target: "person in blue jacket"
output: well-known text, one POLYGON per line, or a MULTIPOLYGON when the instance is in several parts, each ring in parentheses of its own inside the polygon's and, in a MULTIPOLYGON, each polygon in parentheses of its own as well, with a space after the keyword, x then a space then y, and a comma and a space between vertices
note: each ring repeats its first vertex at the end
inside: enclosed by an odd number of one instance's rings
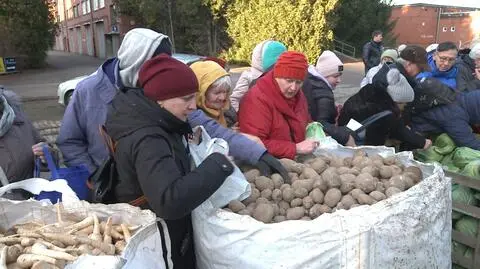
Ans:
POLYGON ((456 45, 452 42, 445 42, 439 44, 436 49, 432 51, 427 54, 427 62, 430 67, 431 71, 426 71, 421 73, 417 75, 417 79, 425 78, 429 78, 431 77, 437 79, 444 84, 455 90, 457 89, 457 79, 458 67, 456 66, 456 62, 458 54, 458 49, 456 45))
MULTIPOLYGON (((108 106, 112 101, 119 89, 138 87, 138 73, 144 62, 162 53, 172 54, 171 43, 167 36, 146 28, 134 28, 126 34, 120 47, 116 58, 109 59, 92 74, 77 85, 71 100, 66 109, 57 141, 58 146, 62 153, 66 166, 86 165, 91 175, 108 157, 108 150, 98 128, 105 123, 107 114, 108 106)), ((188 120, 192 127, 203 125, 211 137, 223 138, 228 142, 230 149, 230 154, 237 159, 247 162, 258 167, 264 175, 273 172, 280 172, 285 179, 289 176, 279 161, 267 153, 265 148, 252 141, 246 137, 222 126, 206 115, 199 109, 189 115, 188 120)))

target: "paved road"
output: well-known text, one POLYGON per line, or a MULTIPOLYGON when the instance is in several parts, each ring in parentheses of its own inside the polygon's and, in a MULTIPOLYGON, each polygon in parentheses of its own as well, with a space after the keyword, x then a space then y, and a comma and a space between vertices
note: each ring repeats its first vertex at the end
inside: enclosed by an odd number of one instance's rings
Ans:
MULTIPOLYGON (((56 92, 59 83, 78 76, 93 73, 103 61, 103 60, 92 57, 65 53, 66 52, 52 51, 48 53, 47 63, 48 67, 43 69, 35 70, 28 70, 24 72, 12 75, 4 76, 0 76, 0 84, 4 85, 18 94, 24 99, 24 107, 32 121, 47 120, 60 120, 63 116, 64 108, 57 104, 56 92)), ((355 93, 359 88, 358 86, 363 76, 363 65, 360 63, 350 63, 345 65, 342 82, 335 91, 335 95, 337 103, 343 103, 347 98, 355 93)), ((242 68, 234 68, 231 73, 233 83, 235 84, 241 74, 242 68)))

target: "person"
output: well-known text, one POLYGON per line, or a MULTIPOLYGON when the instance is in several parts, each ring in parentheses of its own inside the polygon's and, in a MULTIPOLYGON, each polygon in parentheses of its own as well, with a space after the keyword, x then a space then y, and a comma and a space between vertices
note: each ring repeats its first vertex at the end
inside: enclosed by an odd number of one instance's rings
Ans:
POLYGON ((476 43, 470 50, 469 54, 461 55, 457 63, 458 69, 457 78, 457 89, 460 91, 470 91, 480 89, 480 43, 476 43))
MULTIPOLYGON (((65 112, 57 141, 58 146, 63 155, 67 166, 86 165, 91 175, 110 155, 98 128, 105 123, 108 107, 119 89, 132 88, 138 88, 138 73, 143 63, 147 60, 162 53, 171 54, 171 43, 169 37, 149 29, 141 28, 136 28, 131 30, 126 34, 120 47, 116 58, 107 60, 97 71, 79 83, 65 112)), ((260 145, 220 125, 200 110, 195 110, 189 116, 189 121, 192 127, 203 125, 211 137, 217 137, 225 139, 228 143, 230 148, 230 154, 236 158, 259 167, 263 174, 280 169, 278 161, 270 159, 268 155, 265 155, 266 149, 260 145)))
POLYGON ((99 131, 99 126, 104 124, 106 119, 108 106, 111 102, 119 88, 130 87, 137 88, 138 71, 143 63, 154 56, 163 53, 171 54, 171 44, 168 37, 149 29, 135 28, 126 34, 120 47, 116 58, 109 59, 99 67, 97 71, 78 83, 71 100, 65 111, 57 140, 57 145, 62 153, 67 166, 86 165, 90 173, 94 172, 109 155, 103 139, 99 131))
POLYGON ((318 58, 315 66, 311 65, 308 68, 308 73, 307 78, 304 82, 302 89, 308 103, 309 113, 313 121, 320 122, 323 126, 326 133, 336 140, 339 144, 355 147, 355 141, 352 135, 352 131, 344 126, 336 126, 336 120, 338 115, 333 92, 341 81, 343 69, 343 64, 339 58, 332 51, 326 50, 318 58))
POLYGON ((374 83, 365 86, 357 93, 348 99, 345 103, 341 111, 338 121, 340 125, 347 125, 351 119, 361 122, 371 116, 384 111, 391 111, 391 114, 375 122, 366 128, 364 145, 370 145, 377 146, 385 144, 387 138, 394 138, 408 144, 413 148, 426 148, 431 145, 431 141, 414 132, 407 128, 401 116, 401 112, 404 108, 406 104, 414 100, 414 91, 406 79, 400 72, 400 71, 385 64, 379 72, 374 76, 374 83), (375 80, 380 80, 377 84, 375 80), (385 89, 382 85, 387 85, 385 89))
POLYGON ((394 63, 398 58, 398 54, 396 50, 392 49, 388 49, 383 52, 381 56, 381 60, 380 64, 376 66, 371 68, 367 73, 365 77, 363 78, 361 82, 360 87, 363 87, 368 84, 372 83, 372 80, 375 75, 382 66, 382 65, 386 63, 389 64, 394 63))
POLYGON ((464 93, 452 91, 449 87, 435 79, 429 78, 419 78, 418 75, 425 69, 426 59, 425 61, 426 50, 418 46, 408 46, 400 55, 407 74, 412 77, 416 77, 418 84, 415 90, 415 98, 413 102, 406 107, 406 114, 404 118, 413 131, 428 135, 433 134, 447 133, 453 139, 457 146, 465 146, 473 149, 480 150, 480 141, 472 131, 471 125, 480 124, 480 91, 462 92, 464 93))
MULTIPOLYGON (((0 177, 6 176, 6 181, 0 183, 12 183, 34 177, 34 159, 37 157, 43 158, 42 162, 45 162, 42 149, 44 145, 47 145, 46 140, 40 136, 39 132, 35 129, 32 123, 27 117, 21 106, 22 106, 20 99, 15 93, 0 86, 0 168, 3 173, 0 177)), ((26 192, 15 190, 3 196, 3 198, 18 200, 28 199, 31 196, 26 192)))
MULTIPOLYGON (((147 202, 140 207, 151 209, 159 217, 165 220, 170 238, 171 256, 174 268, 195 268, 195 259, 191 213, 194 209, 206 200, 219 188, 234 169, 227 157, 220 153, 211 153, 196 169, 191 170, 189 151, 187 141, 193 130, 187 121, 189 113, 196 109, 195 97, 198 87, 198 82, 195 75, 189 67, 166 54, 161 54, 145 62, 139 73, 139 85, 143 88, 143 92, 135 89, 127 89, 121 92, 113 99, 108 112, 105 126, 108 133, 117 144, 115 154, 118 176, 118 182, 114 188, 117 202, 128 202, 144 195, 147 202)), ((159 229, 163 229, 159 223, 159 229)))
POLYGON ((279 41, 271 40, 265 40, 256 45, 252 53, 251 62, 251 67, 247 70, 242 73, 235 86, 230 97, 231 104, 234 109, 238 112, 241 100, 244 96, 249 90, 253 81, 259 78, 263 74, 272 68, 272 67, 277 60, 280 55, 287 50, 285 45, 279 41))
POLYGON ((257 81, 257 82, 241 101, 239 113, 239 124, 241 132, 250 134, 259 137, 266 147, 269 153, 278 158, 285 158, 294 159, 297 154, 309 154, 313 152, 318 145, 318 141, 306 139, 306 127, 310 120, 307 102, 305 97, 301 88, 307 73, 308 63, 304 54, 294 51, 286 51, 280 56, 272 71, 270 71, 257 81))
POLYGON ((458 50, 455 44, 451 42, 443 42, 438 45, 435 51, 427 54, 427 61, 430 67, 431 71, 423 72, 417 75, 418 78, 428 77, 432 77, 439 80, 444 84, 455 90, 457 89, 456 79, 458 70, 455 63, 458 55, 458 50))
POLYGON ((377 66, 380 62, 381 55, 383 51, 383 35, 382 31, 377 30, 372 32, 372 40, 366 43, 363 47, 363 60, 365 67, 365 74, 373 67, 377 66))

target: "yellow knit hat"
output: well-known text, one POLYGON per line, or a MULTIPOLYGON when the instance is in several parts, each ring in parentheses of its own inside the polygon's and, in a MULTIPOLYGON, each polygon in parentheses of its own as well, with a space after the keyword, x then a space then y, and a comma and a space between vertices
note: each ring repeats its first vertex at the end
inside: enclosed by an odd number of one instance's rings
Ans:
POLYGON ((223 111, 229 109, 230 103, 228 102, 222 111, 217 111, 210 108, 206 107, 206 93, 209 87, 217 80, 225 76, 229 76, 229 73, 224 69, 217 63, 213 61, 199 61, 194 63, 190 66, 197 78, 199 85, 199 91, 197 95, 196 101, 197 107, 203 110, 210 116, 218 121, 222 124, 226 124, 223 115, 223 111))

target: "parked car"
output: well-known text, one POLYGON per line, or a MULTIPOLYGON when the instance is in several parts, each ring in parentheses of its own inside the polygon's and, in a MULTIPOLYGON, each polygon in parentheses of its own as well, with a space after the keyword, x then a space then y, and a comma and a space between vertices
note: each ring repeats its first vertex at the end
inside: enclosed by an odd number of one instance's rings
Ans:
MULTIPOLYGON (((79 76, 72 79, 59 84, 57 92, 58 99, 58 103, 64 106, 67 106, 72 96, 77 84, 89 75, 82 75, 84 76, 79 76)), ((228 68, 225 61, 219 58, 188 54, 180 53, 176 53, 171 56, 188 65, 200 60, 210 60, 214 61, 218 63, 228 70, 228 68)))

